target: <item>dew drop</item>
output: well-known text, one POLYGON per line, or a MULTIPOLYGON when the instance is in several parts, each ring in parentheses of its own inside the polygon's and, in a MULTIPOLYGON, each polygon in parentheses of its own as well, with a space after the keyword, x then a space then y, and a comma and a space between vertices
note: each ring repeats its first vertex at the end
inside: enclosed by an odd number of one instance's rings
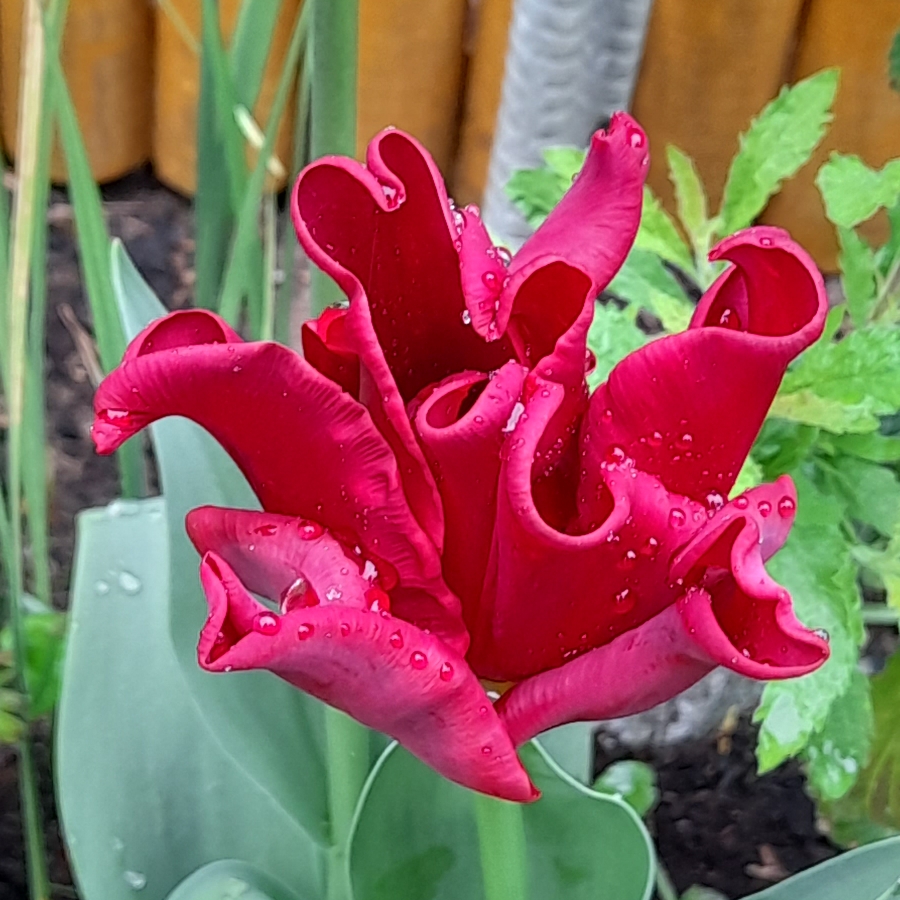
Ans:
POLYGON ((739 495, 734 501, 734 506, 738 509, 746 509, 749 505, 749 499, 743 495, 739 495))
POLYGON ((470 311, 467 309, 462 311, 461 316, 461 320, 463 324, 467 326, 471 325, 472 317, 470 311))
POLYGON ((133 870, 127 870, 123 873, 123 877, 126 883, 132 890, 139 891, 145 889, 148 880, 144 874, 133 870))
POLYGON ((760 244, 763 246, 771 246, 772 242, 771 238, 767 237, 764 237, 760 239, 760 244))
POLYGON ((760 516, 764 518, 770 514, 772 510, 772 506, 770 502, 765 500, 762 500, 758 502, 757 506, 760 516))
POLYGON ((830 635, 826 630, 822 629, 815 629, 813 632, 815 636, 827 643, 831 642, 830 641, 830 635))
POLYGON ((730 328, 732 324, 732 317, 734 314, 732 309, 727 308, 721 313, 718 324, 723 327, 730 328))
POLYGON ((604 424, 608 424, 612 422, 613 417, 613 413, 611 409, 607 408, 602 411, 601 417, 601 422, 604 424))
POLYGON ((607 450, 604 456, 604 460, 608 466, 617 466, 625 464, 628 458, 625 449, 619 445, 611 445, 607 450))
POLYGON ((413 651, 410 656, 410 664, 414 669, 421 670, 427 666, 427 657, 422 651, 413 651))
POLYGON ((659 548, 659 542, 656 538, 651 536, 647 540, 640 552, 642 556, 652 559, 657 555, 659 548))
POLYGON ((302 641, 309 639, 314 635, 315 629, 314 625, 310 623, 303 623, 298 626, 297 634, 298 639, 302 641))
POLYGON ((717 491, 713 490, 706 495, 705 501, 708 509, 713 512, 720 510, 725 505, 725 500, 722 495, 722 494, 717 491))
POLYGON ((365 600, 371 612, 389 613, 391 607, 389 595, 379 587, 373 586, 365 592, 365 600))
POLYGON ((693 436, 689 433, 685 433, 676 439, 675 444, 676 449, 683 451, 691 450, 693 443, 693 436))
POLYGON ((781 498, 778 504, 778 509, 779 515, 783 518, 788 518, 796 511, 796 503, 791 497, 786 496, 781 498))
POLYGON ((520 402, 516 402, 505 425, 502 430, 503 433, 509 433, 513 431, 525 410, 524 404, 520 402))
POLYGON ((624 571, 629 571, 633 569, 636 563, 637 555, 634 550, 627 550, 618 564, 618 568, 624 571))
POLYGON ((110 590, 110 585, 106 582, 102 580, 98 580, 95 585, 95 591, 98 595, 103 596, 109 594, 110 590))
POLYGON ((678 508, 675 508, 670 511, 668 521, 670 527, 677 528, 683 527, 687 519, 684 511, 678 508))
POLYGON ((282 615, 295 609, 312 607, 318 605, 320 601, 316 593, 312 590, 304 577, 300 576, 282 592, 280 599, 280 608, 282 615))
POLYGON ((119 586, 124 593, 132 596, 137 594, 141 591, 142 583, 134 574, 126 570, 121 570, 117 579, 119 586))
POLYGON ((325 593, 325 599, 329 602, 335 602, 341 599, 343 595, 341 589, 333 585, 328 588, 325 593))
POLYGON ((349 623, 344 622, 340 624, 340 631, 341 635, 345 637, 349 635, 351 631, 351 627, 349 623))
POLYGON ((504 266, 509 266, 512 259, 512 254, 509 249, 504 246, 495 247, 497 256, 504 266))
POLYGON ((655 431, 647 437, 647 445, 653 448, 658 448, 662 446, 663 442, 663 435, 659 431, 655 431))
POLYGON ((439 671, 440 679, 446 682, 451 680, 453 676, 453 666, 448 662, 444 662, 441 666, 439 671))
POLYGON ((486 745, 482 747, 482 753, 486 756, 491 754, 492 753, 492 749, 491 747, 486 745))
POLYGON ((299 534, 301 539, 306 541, 316 539, 322 536, 324 532, 322 526, 315 522, 308 520, 301 520, 298 525, 299 534))
POLYGON ((615 596, 615 605, 614 609, 617 614, 626 614, 634 608, 636 600, 635 593, 626 587, 615 596))
POLYGON ((501 285, 496 273, 490 270, 484 272, 481 277, 482 282, 487 289, 492 293, 496 293, 500 291, 501 285))
POLYGON ((273 535, 277 532, 278 528, 275 524, 264 524, 253 529, 253 533, 264 536, 269 536, 273 535))
POLYGON ((402 635, 398 630, 390 635, 389 640, 390 645, 396 649, 403 649, 404 643, 402 635))
POLYGON ((277 634, 280 629, 281 624, 280 619, 270 612, 261 612, 256 615, 252 622, 252 627, 254 631, 262 635, 271 636, 277 634))
POLYGON ((644 136, 640 131, 634 130, 629 134, 629 142, 631 147, 637 149, 643 147, 645 140, 644 136))

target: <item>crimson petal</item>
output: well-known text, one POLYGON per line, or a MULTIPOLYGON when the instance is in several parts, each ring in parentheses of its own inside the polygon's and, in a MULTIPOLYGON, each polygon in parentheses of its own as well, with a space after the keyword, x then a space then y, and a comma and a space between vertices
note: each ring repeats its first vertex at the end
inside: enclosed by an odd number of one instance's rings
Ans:
POLYGON ((688 331, 649 343, 620 362, 592 398, 587 427, 593 441, 622 446, 640 469, 657 475, 672 491, 703 500, 710 491, 727 496, 762 424, 789 362, 821 335, 828 307, 823 280, 810 258, 780 229, 761 227, 744 230, 720 243, 710 258, 730 260, 733 264, 704 295, 688 331))
POLYGON ((211 673, 264 668, 363 723, 398 739, 407 749, 448 778, 467 787, 508 800, 526 802, 538 796, 485 692, 463 659, 433 635, 427 635, 408 622, 342 602, 294 610, 278 616, 253 599, 224 560, 210 552, 201 563, 201 579, 211 612, 197 645, 200 665, 211 673))
MULTIPOLYGON (((445 617, 447 633, 462 630, 459 603, 443 583, 436 548, 413 516, 403 492, 395 458, 363 407, 286 347, 269 343, 208 343, 133 354, 106 378, 95 395, 94 441, 100 453, 110 453, 141 428, 169 414, 188 417, 210 431, 240 467, 266 510, 320 521, 337 531, 356 534, 363 549, 394 566, 404 587, 430 597, 435 618, 445 617)), ((156 326, 164 333, 171 333, 171 321, 167 316, 156 326)), ((150 329, 137 338, 145 346, 150 329)))

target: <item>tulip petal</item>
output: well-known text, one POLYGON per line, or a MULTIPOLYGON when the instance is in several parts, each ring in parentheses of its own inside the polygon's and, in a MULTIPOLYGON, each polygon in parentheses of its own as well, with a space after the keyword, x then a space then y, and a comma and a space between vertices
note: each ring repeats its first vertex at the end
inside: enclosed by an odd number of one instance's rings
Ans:
POLYGON ((518 680, 564 663, 609 642, 651 618, 676 601, 683 589, 669 578, 667 561, 707 517, 706 509, 687 498, 669 493, 657 479, 636 469, 631 460, 590 443, 587 455, 578 460, 586 477, 568 484, 555 481, 555 470, 546 484, 538 445, 547 422, 551 421, 566 392, 562 386, 531 376, 524 395, 524 411, 508 439, 499 487, 497 521, 478 625, 469 624, 473 643, 468 656, 478 674, 496 681, 518 680))
POLYGON ((687 332, 653 341, 622 360, 592 398, 586 426, 593 442, 622 446, 640 469, 658 476, 670 490, 702 501, 711 492, 726 496, 735 480, 766 415, 789 362, 822 334, 827 308, 823 279, 809 257, 779 229, 760 227, 743 231, 723 241, 710 257, 730 260, 733 264, 706 293, 687 332))
POLYGON ((326 309, 318 319, 305 322, 301 328, 301 337, 304 357, 310 365, 339 385, 355 399, 359 399, 360 391, 360 369, 359 358, 350 346, 346 337, 346 309, 326 309))
MULTIPOLYGON (((165 416, 181 415, 205 427, 234 458, 267 511, 325 522, 332 530, 355 534, 362 548, 395 567, 403 587, 429 595, 450 620, 459 620, 459 603, 443 583, 436 548, 414 518, 403 492, 395 458, 363 407, 286 347, 271 343, 216 343, 177 347, 132 356, 106 378, 95 395, 94 441, 100 453, 110 453, 140 429, 165 416)), ((169 319, 162 319, 159 328, 170 329, 169 319)))
POLYGON ((486 694, 464 660, 433 635, 425 634, 408 622, 342 602, 292 610, 279 617, 251 597, 225 561, 211 553, 201 563, 201 579, 211 612, 198 642, 199 664, 211 673, 264 668, 325 702, 344 711, 366 725, 393 736, 409 750, 446 777, 470 788, 508 800, 526 802, 538 796, 486 694))
POLYGON ((523 409, 519 401, 526 370, 516 362, 509 362, 491 378, 479 373, 466 373, 446 379, 419 405, 414 417, 415 426, 441 493, 445 518, 445 543, 442 558, 444 578, 462 602, 464 619, 471 628, 480 609, 480 600, 496 516, 497 486, 501 463, 500 455, 506 432, 514 426, 516 413, 523 409))

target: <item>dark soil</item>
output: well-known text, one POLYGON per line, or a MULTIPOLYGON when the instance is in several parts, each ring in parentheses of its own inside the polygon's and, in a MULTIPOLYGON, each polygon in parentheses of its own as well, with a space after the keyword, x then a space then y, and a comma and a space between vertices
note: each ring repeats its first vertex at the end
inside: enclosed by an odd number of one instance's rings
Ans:
MULTIPOLYGON (((836 849, 816 830, 814 807, 804 792, 802 774, 794 763, 760 778, 755 773, 753 729, 743 721, 735 734, 663 751, 648 759, 659 771, 661 801, 652 818, 662 858, 679 892, 696 883, 710 886, 735 899, 833 855, 836 849)), ((115 497, 118 489, 114 462, 94 455, 89 436, 94 362, 87 336, 90 330, 77 260, 71 211, 62 192, 55 192, 50 213, 51 229, 47 323, 47 405, 51 482, 51 545, 55 604, 64 608, 73 552, 75 514, 86 507, 103 505, 115 497)), ((192 295, 193 234, 189 203, 160 186, 144 171, 105 189, 110 229, 123 238, 135 262, 163 301, 172 308, 188 304, 192 295)), ((24 900, 27 896, 13 752, 0 749, 0 900, 24 900)), ((52 880, 62 886, 71 885, 53 803, 48 734, 41 734, 37 742, 52 880)), ((618 757, 616 750, 601 752, 598 768, 618 757)), ((63 887, 57 896, 74 896, 63 887)))

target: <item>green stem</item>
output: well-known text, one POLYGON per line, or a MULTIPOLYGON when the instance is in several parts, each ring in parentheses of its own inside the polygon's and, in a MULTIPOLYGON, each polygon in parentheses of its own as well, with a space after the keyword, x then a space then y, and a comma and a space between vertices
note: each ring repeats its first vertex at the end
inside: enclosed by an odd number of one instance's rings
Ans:
POLYGON ((327 900, 353 900, 349 873, 348 846, 354 815, 369 770, 369 735, 367 729, 339 710, 325 707, 325 722, 328 765, 328 800, 331 834, 331 848, 328 861, 327 900))
MULTIPOLYGON (((25 384, 29 369, 26 358, 26 344, 28 328, 29 288, 33 249, 37 172, 40 145, 44 86, 44 29, 40 0, 27 0, 23 17, 23 62, 19 109, 16 163, 17 185, 13 215, 12 248, 8 290, 8 366, 7 402, 9 413, 8 450, 8 481, 12 563, 9 573, 10 605, 16 687, 23 698, 25 722, 31 721, 25 670, 26 647, 21 602, 23 587, 22 470, 24 443, 25 384)), ((27 732, 19 745, 20 791, 26 841, 29 890, 31 900, 46 900, 50 894, 36 774, 31 755, 30 737, 27 732)))
POLYGON ((526 843, 521 805, 497 799, 481 794, 473 794, 478 834, 485 900, 527 900, 528 894, 526 843))
POLYGON ((678 893, 667 871, 660 860, 656 860, 656 890, 660 900, 678 900, 678 893))
MULTIPOLYGON (((311 126, 311 155, 313 159, 332 154, 354 156, 356 148, 357 102, 358 0, 315 0, 312 13, 311 126)), ((313 271, 311 313, 315 317, 328 305, 342 298, 342 293, 335 283, 318 271, 313 271)))

